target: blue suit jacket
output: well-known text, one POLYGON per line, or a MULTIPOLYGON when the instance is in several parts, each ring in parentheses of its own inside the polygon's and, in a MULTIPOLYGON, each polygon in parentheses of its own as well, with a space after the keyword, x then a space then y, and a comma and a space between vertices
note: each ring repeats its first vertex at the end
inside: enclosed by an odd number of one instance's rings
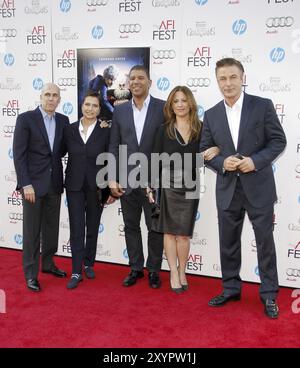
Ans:
MULTIPOLYGON (((115 107, 113 116, 109 149, 109 152, 115 156, 117 165, 117 181, 120 181, 119 170, 129 175, 132 170, 138 166, 138 164, 128 164, 128 158, 131 154, 139 152, 144 153, 149 161, 153 149, 155 136, 158 129, 165 120, 163 110, 165 101, 155 98, 151 96, 140 142, 140 144, 138 144, 134 122, 132 104, 132 100, 115 107), (127 156, 121 157, 122 164, 119 167, 119 145, 126 145, 127 149, 127 156)), ((132 192, 127 180, 126 188, 126 192, 132 192)), ((140 163, 142 166, 147 165, 147 171, 148 169, 148 162, 140 163)), ((146 179, 145 185, 148 183, 148 178, 146 179)))
POLYGON ((68 161, 65 173, 65 186, 68 191, 80 191, 86 178, 89 186, 91 190, 97 190, 96 180, 96 176, 101 167, 96 165, 96 160, 98 155, 108 151, 110 128, 100 128, 100 121, 97 122, 91 135, 85 144, 82 139, 79 132, 79 121, 78 121, 64 128, 63 138, 68 154, 68 161))
POLYGON ((242 109, 239 133, 237 150, 235 149, 228 124, 224 101, 220 102, 205 113, 200 145, 200 152, 212 146, 218 146, 221 154, 205 164, 217 171, 216 195, 217 205, 223 209, 228 208, 232 199, 235 189, 237 177, 237 172, 227 172, 223 173, 222 169, 225 158, 238 152, 242 155, 251 157, 254 163, 256 170, 252 172, 239 175, 245 194, 251 205, 257 208, 266 206, 275 202, 277 198, 274 177, 271 163, 284 149, 286 145, 286 138, 271 100, 256 96, 249 95, 245 93, 242 109))
POLYGON ((17 176, 17 190, 31 184, 35 190, 35 194, 39 197, 45 195, 48 191, 51 179, 53 188, 58 193, 62 193, 63 189, 63 171, 61 158, 64 154, 64 150, 62 142, 63 128, 69 124, 69 118, 59 113, 55 113, 56 126, 54 143, 52 152, 51 150, 48 137, 43 118, 39 108, 23 113, 18 116, 15 129, 13 143, 13 149, 14 163, 17 176))

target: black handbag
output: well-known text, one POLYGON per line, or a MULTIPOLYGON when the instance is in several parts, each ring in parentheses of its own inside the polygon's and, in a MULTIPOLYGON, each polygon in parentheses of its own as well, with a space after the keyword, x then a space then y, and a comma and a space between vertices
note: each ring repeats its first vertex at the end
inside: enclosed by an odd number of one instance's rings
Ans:
POLYGON ((107 187, 102 189, 98 188, 97 190, 97 193, 99 201, 101 206, 105 206, 104 205, 106 202, 110 194, 110 190, 109 187, 107 187))
POLYGON ((151 212, 151 217, 155 218, 159 217, 160 213, 160 202, 161 190, 162 189, 158 188, 152 191, 152 192, 154 199, 154 203, 150 204, 152 205, 151 212))

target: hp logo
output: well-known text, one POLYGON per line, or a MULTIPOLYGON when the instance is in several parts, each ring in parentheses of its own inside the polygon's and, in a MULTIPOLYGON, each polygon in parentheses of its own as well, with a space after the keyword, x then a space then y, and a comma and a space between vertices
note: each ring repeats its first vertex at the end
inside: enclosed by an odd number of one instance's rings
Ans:
POLYGON ((100 39, 103 35, 104 32, 102 26, 98 25, 92 28, 92 32, 91 33, 93 38, 96 39, 100 39))
POLYGON ((61 0, 60 5, 60 9, 61 11, 66 13, 67 12, 70 10, 71 6, 71 1, 69 0, 61 0))
POLYGON ((67 208, 68 206, 68 202, 66 197, 64 200, 64 203, 67 208))
POLYGON ((73 112, 73 105, 69 102, 65 102, 63 106, 63 110, 64 114, 69 115, 73 112))
POLYGON ((36 78, 34 79, 32 84, 34 89, 37 90, 41 90, 43 86, 43 80, 40 78, 36 78))
POLYGON ((196 216, 195 220, 198 221, 200 218, 200 213, 198 210, 196 216))
POLYGON ((233 33, 237 35, 241 35, 244 34, 247 28, 247 25, 246 21, 242 19, 237 19, 233 24, 232 29, 233 33))
POLYGON ((201 120, 204 116, 204 110, 203 106, 199 105, 198 106, 198 116, 201 120))
POLYGON ((162 91, 166 91, 170 86, 170 82, 167 77, 162 77, 158 79, 157 84, 157 88, 162 91))
POLYGON ((274 174, 276 170, 276 165, 274 164, 272 164, 272 169, 274 174))
POLYGON ((128 253, 126 248, 125 250, 124 248, 123 253, 124 258, 128 259, 128 253))
POLYGON ((12 66, 14 63, 14 57, 13 55, 9 53, 10 54, 6 54, 4 57, 4 63, 8 66, 12 66))
POLYGON ((104 230, 104 226, 101 222, 99 228, 98 232, 99 234, 103 232, 104 230))
POLYGON ((17 233, 14 237, 14 239, 16 243, 16 244, 21 245, 23 240, 22 235, 18 234, 17 233))
POLYGON ((13 151, 11 147, 8 151, 8 155, 10 159, 13 159, 13 151))
POLYGON ((198 5, 202 6, 206 4, 208 0, 195 0, 195 3, 198 5))
POLYGON ((259 275, 259 269, 257 265, 254 270, 255 273, 258 277, 259 275))
POLYGON ((285 51, 284 49, 280 47, 275 47, 277 48, 273 48, 270 53, 270 58, 272 62, 277 63, 281 62, 285 57, 285 51))

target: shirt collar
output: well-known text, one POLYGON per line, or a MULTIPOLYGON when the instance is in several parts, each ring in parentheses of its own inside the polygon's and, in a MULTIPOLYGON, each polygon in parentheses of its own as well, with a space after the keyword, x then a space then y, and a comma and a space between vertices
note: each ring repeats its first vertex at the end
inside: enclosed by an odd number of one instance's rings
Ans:
POLYGON ((236 110, 241 110, 242 108, 244 96, 244 92, 242 91, 239 98, 238 99, 232 107, 228 106, 224 98, 224 103, 226 110, 231 110, 229 111, 236 110))
MULTIPOLYGON (((150 102, 150 95, 149 93, 146 99, 145 99, 143 103, 143 107, 149 108, 148 107, 148 106, 150 102)), ((136 106, 134 102, 134 100, 132 97, 132 104, 133 108, 136 108, 136 106)))
MULTIPOLYGON (((92 128, 96 125, 97 121, 97 119, 96 119, 93 124, 91 124, 88 128, 88 129, 92 128)), ((82 119, 84 118, 81 118, 79 124, 79 129, 83 129, 82 119)))
POLYGON ((54 111, 53 115, 49 115, 45 110, 44 111, 42 107, 40 104, 39 108, 41 112, 44 119, 47 117, 53 118, 51 117, 55 118, 55 113, 54 111))

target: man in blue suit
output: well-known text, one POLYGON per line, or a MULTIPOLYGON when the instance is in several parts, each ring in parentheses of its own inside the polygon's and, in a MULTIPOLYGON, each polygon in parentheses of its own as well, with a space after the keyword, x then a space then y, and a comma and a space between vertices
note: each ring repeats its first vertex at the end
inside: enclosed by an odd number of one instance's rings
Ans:
MULTIPOLYGON (((164 121, 163 106, 164 108, 164 101, 151 97, 149 93, 151 82, 148 70, 142 65, 136 65, 131 68, 129 75, 129 85, 133 98, 129 101, 117 106, 114 111, 111 131, 109 151, 115 156, 118 165, 119 160, 127 163, 122 166, 118 167, 117 181, 110 181, 109 185, 113 196, 120 197, 121 205, 125 227, 125 234, 126 244, 131 271, 127 277, 123 280, 123 285, 128 287, 134 285, 138 280, 144 276, 143 270, 144 262, 143 248, 140 224, 142 210, 144 210, 145 219, 148 231, 148 256, 146 264, 149 274, 149 285, 153 288, 159 288, 161 284, 159 273, 161 267, 163 246, 163 239, 162 234, 151 231, 151 205, 146 196, 145 188, 140 187, 135 187, 134 183, 126 183, 121 184, 119 175, 123 172, 127 172, 126 179, 136 170, 138 165, 128 165, 128 157, 136 152, 143 153, 149 161, 154 143, 154 138, 158 128, 164 121), (125 152, 120 155, 124 157, 119 157, 119 145, 124 145, 127 149, 127 158, 125 152)), ((145 164, 141 163, 140 166, 145 164)))
POLYGON ((261 282, 260 293, 266 315, 271 318, 277 318, 279 309, 276 300, 278 289, 278 281, 275 246, 273 236, 273 221, 274 203, 277 198, 272 163, 284 149, 286 145, 286 138, 271 100, 246 94, 242 90, 244 68, 240 62, 232 58, 225 58, 216 63, 216 78, 224 99, 205 113, 200 149, 202 151, 211 146, 219 146, 220 154, 206 164, 217 172, 216 197, 218 212, 221 261, 223 288, 223 293, 211 299, 209 305, 213 307, 221 306, 232 300, 239 300, 241 295, 241 279, 239 274, 241 266, 241 236, 243 223, 246 211, 253 226, 257 246, 258 264, 261 282))
POLYGON ((55 266, 53 256, 57 252, 58 242, 60 205, 63 188, 63 172, 61 158, 63 154, 62 138, 63 134, 63 128, 69 124, 69 118, 55 111, 60 101, 60 90, 54 83, 48 83, 43 86, 40 97, 41 105, 34 110, 23 113, 18 116, 14 134, 13 149, 14 163, 17 176, 17 188, 23 194, 23 266, 27 287, 33 291, 40 291, 40 285, 38 280, 39 264, 40 240, 42 240, 41 254, 42 266, 42 272, 52 274, 57 277, 66 277, 66 273, 55 266))

